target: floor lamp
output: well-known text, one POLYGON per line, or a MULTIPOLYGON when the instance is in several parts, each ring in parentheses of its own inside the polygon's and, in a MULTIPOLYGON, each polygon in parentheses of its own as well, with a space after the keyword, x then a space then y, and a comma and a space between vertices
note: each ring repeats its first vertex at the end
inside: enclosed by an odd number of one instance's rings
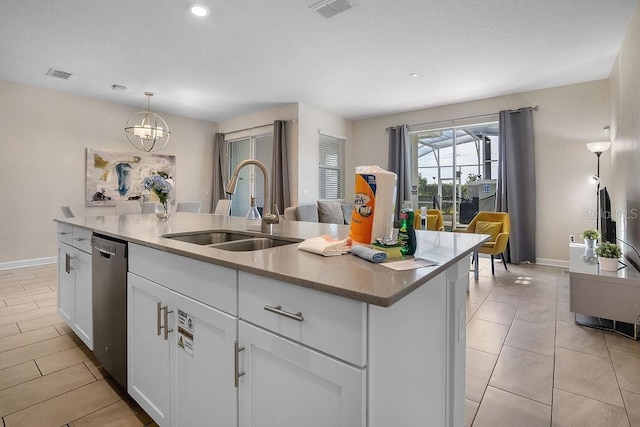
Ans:
POLYGON ((600 158, 601 154, 609 149, 611 145, 611 141, 606 141, 602 142, 592 142, 586 144, 589 151, 593 152, 597 157, 597 172, 594 177, 597 183, 596 200, 597 213, 596 226, 596 230, 599 230, 600 214, 599 196, 600 188, 600 158))

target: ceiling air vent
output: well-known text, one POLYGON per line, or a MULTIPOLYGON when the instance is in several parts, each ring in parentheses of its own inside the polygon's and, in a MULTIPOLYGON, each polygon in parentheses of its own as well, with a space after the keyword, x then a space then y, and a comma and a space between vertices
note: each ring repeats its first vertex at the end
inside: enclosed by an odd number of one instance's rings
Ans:
POLYGON ((353 0, 323 0, 317 3, 316 3, 310 7, 321 15, 326 18, 332 17, 353 7, 357 5, 353 0))
POLYGON ((67 80, 72 74, 67 72, 50 68, 46 74, 48 76, 61 79, 67 80))

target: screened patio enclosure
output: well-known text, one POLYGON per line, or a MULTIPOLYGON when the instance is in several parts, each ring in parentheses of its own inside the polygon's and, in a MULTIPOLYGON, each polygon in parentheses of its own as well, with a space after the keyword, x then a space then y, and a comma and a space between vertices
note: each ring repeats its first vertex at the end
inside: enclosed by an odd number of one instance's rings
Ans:
POLYGON ((415 130, 411 128, 409 134, 413 151, 413 183, 417 183, 417 196, 414 192, 412 204, 421 208, 434 208, 442 210, 445 221, 445 228, 450 229, 469 223, 479 210, 495 211, 496 178, 498 174, 498 121, 485 123, 426 130, 415 130))

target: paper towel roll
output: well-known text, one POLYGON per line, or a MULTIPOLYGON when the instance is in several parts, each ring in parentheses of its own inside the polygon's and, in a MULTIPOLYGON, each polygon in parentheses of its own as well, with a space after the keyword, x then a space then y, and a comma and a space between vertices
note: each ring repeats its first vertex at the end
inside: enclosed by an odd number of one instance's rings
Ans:
POLYGON ((387 171, 377 166, 357 166, 356 172, 355 195, 350 237, 357 242, 369 244, 375 242, 377 238, 392 237, 393 229, 393 219, 395 210, 397 177, 395 173, 387 171))

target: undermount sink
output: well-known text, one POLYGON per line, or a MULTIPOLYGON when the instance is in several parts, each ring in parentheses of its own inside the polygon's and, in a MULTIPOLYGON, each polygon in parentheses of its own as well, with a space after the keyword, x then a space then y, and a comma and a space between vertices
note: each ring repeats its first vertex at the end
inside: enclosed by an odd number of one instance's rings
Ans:
POLYGON ((297 243, 297 241, 260 237, 254 234, 245 234, 238 232, 214 231, 190 233, 161 236, 166 238, 199 245, 229 251, 252 251, 265 249, 297 243))

